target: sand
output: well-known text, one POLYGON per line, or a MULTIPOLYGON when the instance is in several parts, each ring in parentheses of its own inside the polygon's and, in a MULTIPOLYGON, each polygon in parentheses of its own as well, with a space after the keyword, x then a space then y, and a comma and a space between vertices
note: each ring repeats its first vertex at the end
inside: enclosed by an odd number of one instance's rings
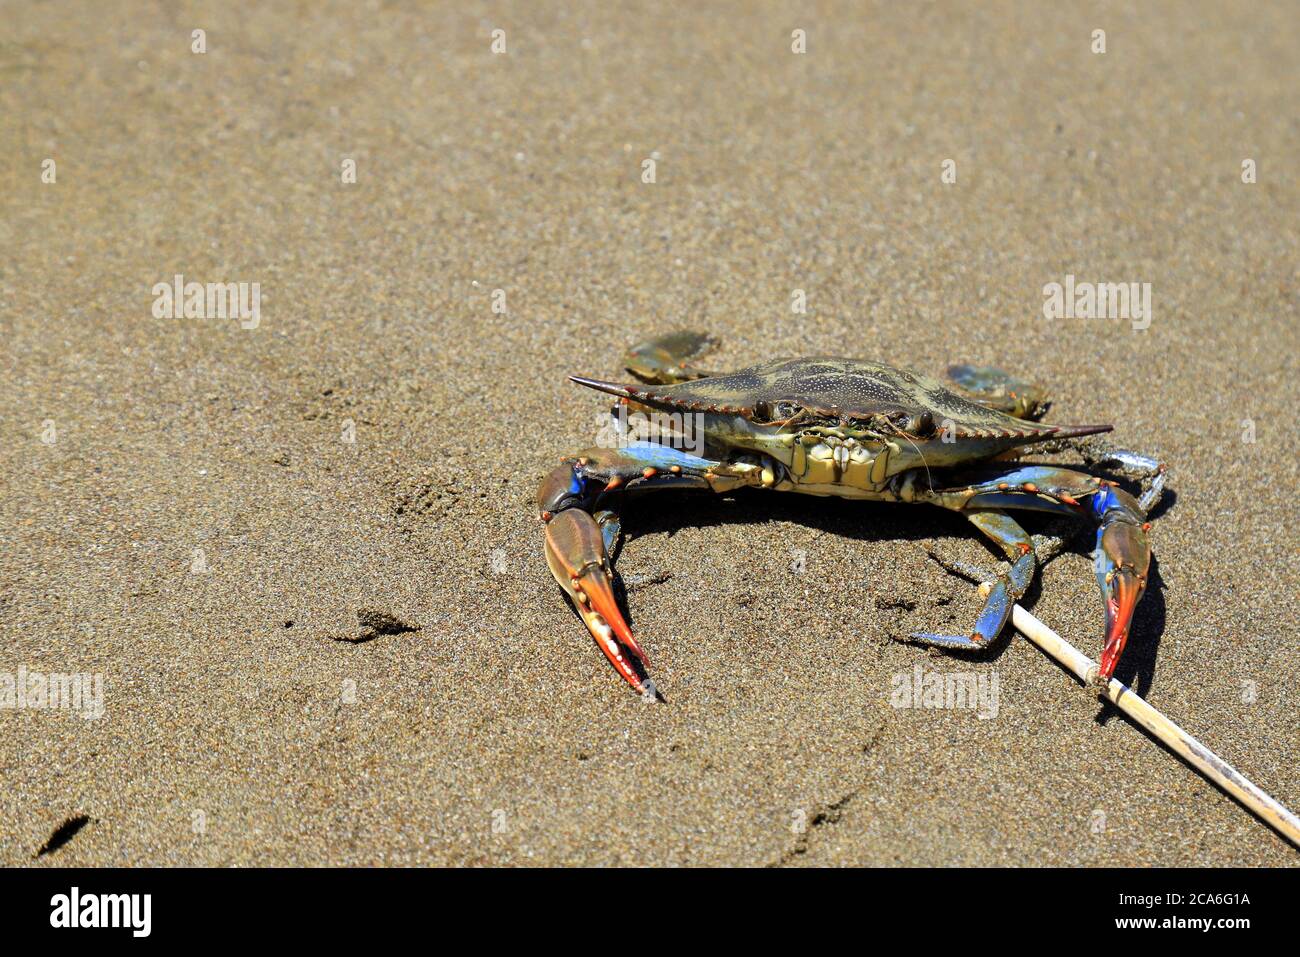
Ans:
MULTIPOLYGON (((291 4, 6 4, 0 52, 0 318, 3 324, 0 670, 100 675, 103 717, 33 707, 0 711, 0 864, 83 865, 848 865, 1296 865, 1297 853, 1010 632, 986 655, 958 658, 893 640, 920 627, 966 627, 978 603, 927 551, 988 563, 992 554, 961 518, 930 509, 775 496, 663 497, 628 511, 622 559, 631 616, 669 703, 645 705, 609 669, 545 570, 532 494, 547 468, 594 441, 604 401, 564 381, 569 371, 614 378, 621 350, 643 336, 686 325, 721 337, 720 367, 799 352, 861 355, 936 373, 952 360, 996 364, 1051 384, 1054 422, 1115 422, 1115 439, 1170 463, 1173 494, 1152 528, 1159 564, 1120 675, 1285 804, 1300 808, 1295 455, 1300 37, 1294 4, 836 4, 688 6, 336 4, 316 17, 291 4), (1043 286, 1065 280, 1151 283, 1153 320, 1144 332, 1123 319, 1044 319, 1043 286), (155 317, 155 284, 185 281, 260 283, 260 320, 155 317), (890 689, 919 665, 925 673, 997 677, 998 713, 891 707, 890 689), (87 819, 58 849, 35 856, 61 823, 87 819), (791 53, 792 30, 806 29, 807 53, 791 53)), ((1051 563, 1028 602, 1040 618, 1095 655, 1103 615, 1085 548, 1051 563)))

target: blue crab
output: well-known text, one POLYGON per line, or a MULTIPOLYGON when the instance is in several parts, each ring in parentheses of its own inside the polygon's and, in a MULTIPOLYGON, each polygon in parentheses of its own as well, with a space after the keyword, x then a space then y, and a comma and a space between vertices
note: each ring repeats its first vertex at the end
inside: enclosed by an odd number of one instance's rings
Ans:
POLYGON ((564 461, 542 480, 537 496, 549 568, 601 650, 631 687, 646 696, 662 697, 649 674, 649 659, 623 617, 615 595, 612 559, 622 530, 614 503, 622 496, 677 489, 700 489, 722 494, 745 487, 845 498, 935 505, 962 514, 1006 554, 1006 567, 979 591, 985 601, 971 630, 964 634, 915 633, 909 639, 947 649, 982 650, 1001 632, 1016 601, 1027 591, 1039 563, 1034 540, 1007 511, 1025 509, 1089 518, 1097 524, 1095 567, 1107 618, 1098 674, 1102 682, 1110 678, 1128 639, 1133 612, 1146 587, 1150 555, 1147 512, 1164 487, 1165 467, 1152 458, 1121 450, 1084 452, 1089 464, 1103 463, 1142 480, 1145 491, 1137 499, 1112 480, 1067 467, 1016 461, 1022 446, 1083 447, 1078 438, 1110 431, 1111 425, 1050 425, 1038 421, 1049 406, 1044 390, 991 368, 953 366, 947 371, 956 391, 924 375, 870 361, 826 356, 778 359, 729 373, 705 373, 695 363, 715 342, 699 332, 677 332, 637 345, 625 355, 625 368, 641 381, 629 385, 570 375, 573 382, 617 397, 624 413, 638 413, 657 426, 648 440, 588 449, 564 461), (689 424, 701 440, 691 451, 681 448, 689 424))

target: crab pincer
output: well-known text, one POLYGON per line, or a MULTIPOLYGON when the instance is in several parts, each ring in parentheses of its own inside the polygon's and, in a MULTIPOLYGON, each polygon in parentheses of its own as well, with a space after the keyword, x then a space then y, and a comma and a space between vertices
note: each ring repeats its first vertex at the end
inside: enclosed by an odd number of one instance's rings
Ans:
POLYGON ((601 528, 591 514, 581 508, 570 508, 553 515, 546 522, 546 557, 553 575, 570 599, 598 646, 621 676, 639 693, 653 697, 657 695, 655 684, 644 672, 649 664, 647 655, 635 639, 618 606, 612 585, 613 573, 601 528), (640 671, 628 655, 629 651, 640 666, 640 671))
POLYGON ((1104 682, 1111 678, 1126 644, 1134 611, 1145 590, 1151 554, 1146 532, 1148 525, 1138 503, 1126 492, 1109 484, 1103 484, 1089 503, 1100 522, 1096 544, 1095 572, 1105 602, 1106 616, 1106 631, 1100 658, 1099 679, 1104 682))

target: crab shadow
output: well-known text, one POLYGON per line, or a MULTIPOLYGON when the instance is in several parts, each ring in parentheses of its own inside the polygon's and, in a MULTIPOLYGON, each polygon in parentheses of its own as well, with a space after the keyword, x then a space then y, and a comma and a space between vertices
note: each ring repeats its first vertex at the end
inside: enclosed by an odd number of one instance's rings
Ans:
MULTIPOLYGON (((913 542, 975 540, 987 546, 988 561, 980 563, 990 569, 1002 567, 1002 557, 962 515, 935 507, 906 507, 887 503, 766 493, 758 490, 743 489, 724 497, 688 492, 641 497, 629 496, 619 507, 624 534, 613 557, 616 561, 627 543, 654 536, 665 536, 669 541, 683 528, 757 527, 777 523, 793 523, 826 534, 861 542, 913 542)), ((1159 644, 1166 622, 1163 579, 1153 556, 1145 596, 1136 609, 1130 639, 1115 676, 1144 696, 1154 681, 1159 644)), ((1013 630, 1009 623, 987 649, 972 651, 945 649, 943 655, 958 659, 986 661, 1000 656, 1013 630)), ((1092 641, 1098 652, 1104 629, 1104 605, 1097 595, 1095 625, 1089 635, 1074 637, 1087 648, 1092 641)), ((1066 552, 1088 556, 1092 539, 1087 522, 1072 523, 1079 532, 1066 552)), ((1052 522, 1034 513, 1012 511, 1030 534, 1041 531, 1052 522)), ((1041 590, 1041 568, 1020 603, 1032 609, 1041 590)), ((614 589, 625 614, 629 611, 628 590, 616 568, 614 589)), ((1167 510, 1175 496, 1166 492, 1166 498, 1151 514, 1153 519, 1167 510)), ((955 587, 975 588, 972 584, 949 572, 955 587)), ((1108 720, 1113 707, 1097 715, 1099 723, 1108 720)), ((921 648, 932 647, 900 638, 900 642, 921 648)), ((761 545, 764 532, 754 532, 754 543, 761 545)), ((629 625, 636 623, 628 613, 629 625)))

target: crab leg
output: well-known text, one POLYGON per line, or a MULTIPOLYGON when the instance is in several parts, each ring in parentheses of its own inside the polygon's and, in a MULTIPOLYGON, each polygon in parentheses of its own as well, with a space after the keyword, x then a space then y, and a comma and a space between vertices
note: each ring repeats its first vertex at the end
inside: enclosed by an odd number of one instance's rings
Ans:
POLYGON ((1150 513, 1162 496, 1167 477, 1166 466, 1155 458, 1136 452, 1115 448, 1100 442, 1084 440, 1077 443, 1078 451, 1089 466, 1101 466, 1139 480, 1143 488, 1138 500, 1141 509, 1146 513, 1150 513))
MULTIPOLYGON (((1051 466, 1026 466, 1008 471, 972 470, 963 475, 973 481, 963 488, 936 489, 916 497, 958 511, 1010 508, 1035 510, 1091 517, 1098 522, 1095 555, 1095 572, 1106 607, 1106 630, 1100 661, 1100 678, 1110 679, 1127 641, 1134 610, 1145 589, 1150 557, 1145 511, 1139 502, 1112 482, 1073 470, 1051 466)), ((979 622, 992 624, 994 612, 1001 612, 992 602, 1003 600, 999 587, 1009 590, 1015 584, 1013 573, 1006 584, 997 583, 979 622)), ((952 647, 958 645, 939 636, 920 634, 916 639, 952 647)), ((979 527, 996 540, 1002 541, 988 526, 979 527)))
POLYGON ((989 367, 978 367, 964 364, 948 366, 947 373, 950 380, 965 392, 973 401, 1015 417, 1030 420, 1040 419, 1050 406, 1046 390, 1036 384, 1016 379, 1000 369, 989 367))
POLYGON ((563 462, 544 479, 538 491, 539 512, 546 527, 546 557, 552 574, 577 611, 601 651, 632 688, 647 697, 658 697, 657 687, 647 673, 648 657, 633 635, 617 603, 613 587, 615 576, 612 559, 620 533, 620 522, 614 511, 600 507, 612 493, 679 488, 711 489, 720 493, 745 485, 769 484, 772 476, 756 464, 727 463, 689 454, 654 443, 635 443, 619 449, 593 448, 563 462))
POLYGON ((974 650, 982 649, 999 634, 1009 617, 1015 603, 1024 595, 1032 581, 1037 565, 1033 545, 1029 535, 1013 518, 1002 511, 992 508, 967 510, 962 513, 992 540, 1003 548, 1010 563, 1007 569, 994 581, 972 632, 968 635, 945 635, 930 633, 915 633, 909 637, 939 647, 974 650))
POLYGON ((628 350, 624 357, 624 365, 627 370, 648 383, 661 384, 673 384, 707 377, 714 374, 694 367, 694 360, 711 351, 716 344, 716 340, 706 334, 688 330, 680 330, 639 343, 628 350))

